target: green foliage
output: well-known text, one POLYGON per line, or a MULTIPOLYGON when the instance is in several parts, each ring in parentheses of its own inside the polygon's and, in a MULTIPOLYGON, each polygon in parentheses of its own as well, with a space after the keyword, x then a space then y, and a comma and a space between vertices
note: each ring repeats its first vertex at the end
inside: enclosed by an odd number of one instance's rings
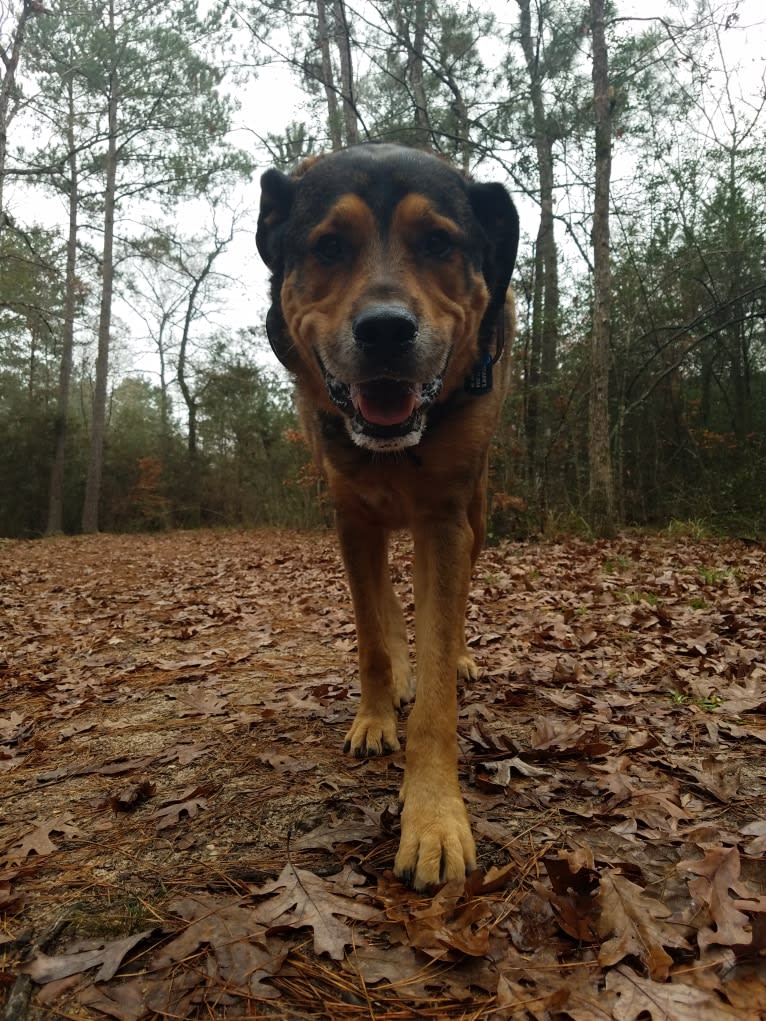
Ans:
POLYGON ((266 141, 273 164, 284 171, 288 171, 292 169, 303 160, 317 152, 317 139, 310 133, 306 124, 299 122, 293 122, 287 125, 283 134, 268 133, 266 141))
POLYGON ((307 447, 301 440, 289 388, 277 378, 263 371, 246 351, 219 348, 206 370, 202 393, 200 427, 200 446, 203 466, 202 493, 203 520, 215 523, 311 525, 323 520, 315 498, 315 487, 305 484, 310 459, 307 447))
MULTIPOLYGON (((119 174, 117 200, 150 193, 153 199, 171 199, 207 192, 215 182, 236 175, 249 175, 253 167, 250 157, 225 142, 237 104, 222 87, 224 72, 211 58, 219 47, 224 29, 215 16, 204 23, 198 16, 196 3, 178 0, 159 6, 146 0, 115 0, 113 22, 105 0, 90 0, 77 6, 76 13, 66 11, 35 20, 29 39, 30 57, 49 96, 61 88, 62 81, 71 79, 76 90, 80 141, 84 174, 97 178, 103 172, 107 129, 107 104, 116 96, 119 174)), ((101 198, 96 188, 91 196, 97 205, 101 198)), ((47 153, 48 160, 55 159, 55 149, 47 153)))

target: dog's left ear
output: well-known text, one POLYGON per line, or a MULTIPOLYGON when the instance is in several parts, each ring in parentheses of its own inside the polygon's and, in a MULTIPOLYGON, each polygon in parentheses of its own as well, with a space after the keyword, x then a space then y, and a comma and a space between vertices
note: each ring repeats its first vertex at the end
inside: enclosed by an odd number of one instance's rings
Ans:
POLYGON ((276 169, 270 169, 261 176, 261 194, 260 209, 256 233, 256 243, 259 254, 270 270, 277 273, 280 268, 282 256, 282 235, 293 201, 295 189, 294 181, 276 169))
POLYGON ((506 296, 516 259, 519 240, 519 218, 513 202, 505 187, 498 183, 473 183, 468 186, 468 194, 474 214, 481 225, 487 238, 482 270, 490 293, 490 300, 480 330, 481 340, 488 342, 506 300, 506 296))

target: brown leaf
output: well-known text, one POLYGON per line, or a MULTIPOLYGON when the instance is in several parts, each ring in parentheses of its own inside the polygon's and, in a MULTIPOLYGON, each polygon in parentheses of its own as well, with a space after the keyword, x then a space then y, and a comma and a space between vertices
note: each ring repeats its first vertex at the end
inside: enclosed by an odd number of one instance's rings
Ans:
POLYGON ((177 937, 161 950, 149 965, 150 971, 160 971, 170 965, 187 959, 198 953, 200 947, 209 946, 218 966, 222 980, 231 986, 246 989, 262 998, 274 998, 277 994, 275 988, 261 984, 278 972, 290 947, 268 939, 266 927, 257 920, 255 907, 241 899, 217 899, 200 895, 195 897, 178 898, 168 905, 170 911, 191 923, 177 937))
POLYGON ((537 721, 535 733, 530 742, 532 747, 538 751, 552 751, 559 754, 578 755, 589 757, 601 756, 610 750, 612 746, 601 739, 598 728, 588 727, 578 722, 544 717, 537 721))
POLYGON ((200 811, 207 807, 207 799, 204 795, 209 794, 209 787, 204 785, 199 787, 190 789, 179 795, 177 800, 167 803, 156 812, 147 817, 151 820, 159 820, 157 830, 162 830, 179 823, 183 814, 192 819, 196 817, 200 811))
POLYGON ((740 862, 738 848, 714 847, 707 850, 703 860, 686 860, 678 863, 678 871, 691 873, 699 877, 689 881, 689 891, 696 902, 707 906, 713 926, 703 926, 698 933, 698 943, 702 950, 712 944, 727 946, 751 943, 752 933, 749 917, 737 908, 729 890, 739 888, 740 862))
POLYGON ((62 741, 68 740, 77 734, 86 733, 94 729, 97 725, 96 721, 85 720, 62 729, 59 733, 59 740, 62 741))
POLYGON ((598 876, 594 869, 571 860, 563 854, 558 858, 546 857, 543 861, 553 889, 549 890, 539 883, 535 885, 536 892, 548 901, 552 907, 561 930, 579 943, 593 943, 597 938, 600 906, 595 896, 598 885, 598 876))
POLYGON ((50 834, 59 833, 67 837, 81 836, 81 831, 71 823, 72 813, 68 812, 61 815, 45 821, 38 826, 10 848, 4 856, 0 859, 0 863, 17 864, 33 854, 41 856, 47 855, 57 850, 57 845, 51 840, 50 834))
POLYGON ((610 967, 629 956, 637 957, 647 967, 650 977, 657 981, 664 981, 668 976, 672 960, 663 947, 690 949, 678 926, 665 922, 672 912, 660 902, 645 895, 642 889, 616 872, 610 870, 601 879, 598 896, 601 911, 598 923, 599 936, 604 940, 599 955, 601 967, 610 967))
POLYGON ((409 946, 384 944, 356 948, 345 957, 343 964, 344 971, 361 975, 368 986, 383 982, 393 985, 400 984, 402 997, 410 999, 415 995, 424 997, 433 993, 433 989, 438 986, 440 973, 432 961, 409 946))
POLYGON ((130 784, 118 794, 111 797, 108 803, 114 812, 127 812, 134 809, 154 796, 156 792, 156 786, 147 780, 138 783, 130 784))
POLYGON ((744 848, 747 854, 754 857, 760 856, 766 854, 766 819, 762 820, 756 820, 742 827, 740 831, 744 836, 755 838, 745 843, 744 848))
POLYGON ((495 919, 487 903, 477 899, 454 907, 454 896, 462 891, 464 880, 456 883, 449 883, 433 897, 431 903, 422 908, 416 908, 405 922, 407 933, 412 945, 439 959, 445 957, 447 951, 455 951, 473 957, 481 957, 487 954, 489 946, 490 923, 495 919))
POLYGON ((296 849, 321 848, 331 851, 338 844, 366 842, 379 835, 381 830, 380 823, 369 817, 340 820, 331 819, 294 840, 293 845, 296 849))
POLYGON ((217 716, 224 715, 229 709, 229 700, 218 692, 212 690, 200 688, 191 688, 176 697, 179 704, 178 716, 183 717, 192 715, 211 716, 217 716))
MULTIPOLYGON (((310 927, 314 933, 314 951, 319 954, 327 952, 335 960, 342 960, 345 946, 354 942, 350 926, 338 918, 368 920, 376 914, 376 909, 356 898, 352 887, 349 891, 351 896, 336 893, 344 881, 335 876, 335 883, 331 883, 305 870, 297 868, 288 863, 277 879, 253 890, 254 895, 277 894, 256 907, 254 917, 272 930, 310 927)), ((343 874, 348 881, 350 870, 343 874)))
POLYGON ((30 963, 22 967, 22 971, 27 974, 38 984, 42 984, 64 978, 100 966, 95 978, 100 982, 109 981, 121 967, 123 960, 133 948, 156 933, 158 929, 152 928, 116 941, 101 944, 95 948, 75 953, 49 956, 39 951, 30 963))
POLYGON ((89 984, 78 995, 78 1001, 120 1021, 143 1021, 146 1017, 185 1018, 192 1016, 192 997, 200 995, 200 979, 196 970, 184 971, 176 969, 168 976, 141 975, 135 978, 115 983, 111 986, 89 984))
POLYGON ((104 1014, 122 1021, 139 1021, 147 1015, 146 990, 146 982, 133 980, 128 982, 116 983, 112 988, 97 987, 91 984, 81 991, 78 997, 79 1001, 86 1006, 92 1007, 104 1014))
POLYGON ((34 731, 34 726, 33 722, 25 722, 25 715, 15 712, 11 712, 9 717, 5 718, 0 718, 0 743, 8 745, 15 744, 29 736, 34 731))
POLYGON ((638 1021, 649 1015, 653 1021, 759 1021, 755 1015, 745 1015, 726 1006, 715 992, 679 983, 662 983, 644 979, 625 966, 608 973, 606 977, 606 990, 618 996, 612 1014, 614 1021, 638 1021))
POLYGON ((278 771, 290 774, 306 772, 310 771, 316 768, 316 763, 306 759, 305 757, 298 758, 282 753, 264 753, 258 756, 258 760, 278 771))
POLYGON ((11 883, 6 881, 0 881, 0 916, 4 916, 8 917, 20 913, 25 904, 25 898, 23 894, 12 892, 11 883))

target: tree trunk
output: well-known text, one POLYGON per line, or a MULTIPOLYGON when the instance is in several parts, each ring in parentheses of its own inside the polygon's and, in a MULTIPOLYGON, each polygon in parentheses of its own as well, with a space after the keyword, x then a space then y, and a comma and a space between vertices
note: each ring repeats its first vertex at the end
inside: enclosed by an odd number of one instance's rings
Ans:
POLYGON ((411 57, 409 63, 411 87, 415 105, 414 113, 415 135, 417 145, 424 147, 428 146, 431 137, 428 113, 428 106, 424 83, 423 56, 425 41, 426 19, 426 0, 415 0, 414 9, 415 18, 411 57))
MULTIPOLYGON (((105 193, 101 304, 100 309, 97 359, 90 446, 90 453, 82 516, 82 532, 93 533, 98 531, 99 507, 103 466, 103 455, 106 425, 106 407, 114 269, 113 257, 114 225, 116 198, 117 152, 118 74, 113 68, 109 80, 108 111, 108 141, 105 162, 105 193)), ((109 13, 111 35, 114 39, 114 6, 110 1, 109 13)))
POLYGON ((319 40, 322 62, 322 73, 328 112, 328 126, 332 150, 337 151, 343 147, 341 128, 341 120, 339 111, 331 57, 329 34, 327 24, 325 0, 316 0, 319 40))
POLYGON ((517 0, 520 11, 521 43, 529 78, 540 193, 540 221, 537 233, 531 353, 527 424, 528 469, 542 516, 545 516, 547 500, 547 479, 546 462, 552 433, 552 411, 557 363, 560 295, 558 273, 558 256, 554 225, 554 179, 552 130, 547 117, 537 50, 532 33, 530 0, 517 0))
POLYGON ((200 481, 197 435, 197 416, 199 405, 198 394, 190 387, 186 369, 191 328, 197 309, 197 300, 201 287, 211 272, 214 262, 232 238, 234 228, 232 224, 232 232, 227 239, 216 237, 213 249, 208 254, 201 270, 196 275, 187 270, 192 280, 192 286, 187 300, 177 365, 177 379, 187 410, 187 435, 189 499, 192 505, 193 523, 198 524, 201 519, 200 481))
POLYGON ((359 142, 357 115, 354 93, 353 68, 352 62, 350 34, 346 14, 344 0, 334 0, 334 9, 336 32, 336 40, 339 52, 341 73, 343 119, 347 146, 359 142))
POLYGON ((609 220, 609 203, 611 164, 611 119, 608 58, 604 22, 604 0, 590 0, 593 58, 593 73, 595 132, 595 184, 593 230, 594 260, 594 302, 591 344, 591 384, 589 404, 589 519, 594 535, 608 537, 615 533, 613 486, 610 450, 608 396, 611 316, 611 276, 609 220))
POLYGON ((0 58, 2 62, 4 73, 0 86, 0 234, 2 234, 6 221, 3 200, 3 186, 7 153, 7 130, 14 113, 11 104, 16 85, 16 75, 22 50, 27 22, 33 10, 30 0, 24 0, 9 50, 0 47, 0 58))
POLYGON ((60 533, 63 529, 63 500, 65 465, 65 453, 71 377, 74 345, 74 320, 76 300, 76 270, 78 218, 78 167, 74 133, 74 102, 73 77, 71 73, 66 79, 68 109, 67 116, 67 144, 69 152, 69 225, 66 256, 65 298, 64 302, 61 359, 59 374, 56 415, 54 423, 54 453, 49 486, 49 501, 46 534, 50 535, 60 533))

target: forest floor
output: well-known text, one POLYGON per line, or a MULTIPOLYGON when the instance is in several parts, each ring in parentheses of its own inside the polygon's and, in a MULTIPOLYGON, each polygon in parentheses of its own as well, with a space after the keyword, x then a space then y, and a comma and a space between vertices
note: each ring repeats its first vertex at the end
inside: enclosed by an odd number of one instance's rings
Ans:
MULTIPOLYGON (((766 549, 744 543, 628 534, 613 542, 506 544, 484 551, 473 581, 467 630, 482 676, 460 691, 461 780, 478 846, 480 868, 467 879, 423 897, 401 886, 390 872, 399 834, 395 807, 404 753, 360 762, 341 753, 358 700, 354 626, 333 535, 259 531, 67 538, 0 545, 0 1018, 19 1019, 322 1018, 334 1021, 464 1018, 593 1021, 759 1021, 766 1013, 766 549)), ((393 550, 394 582, 411 612, 410 547, 403 539, 393 550)))

